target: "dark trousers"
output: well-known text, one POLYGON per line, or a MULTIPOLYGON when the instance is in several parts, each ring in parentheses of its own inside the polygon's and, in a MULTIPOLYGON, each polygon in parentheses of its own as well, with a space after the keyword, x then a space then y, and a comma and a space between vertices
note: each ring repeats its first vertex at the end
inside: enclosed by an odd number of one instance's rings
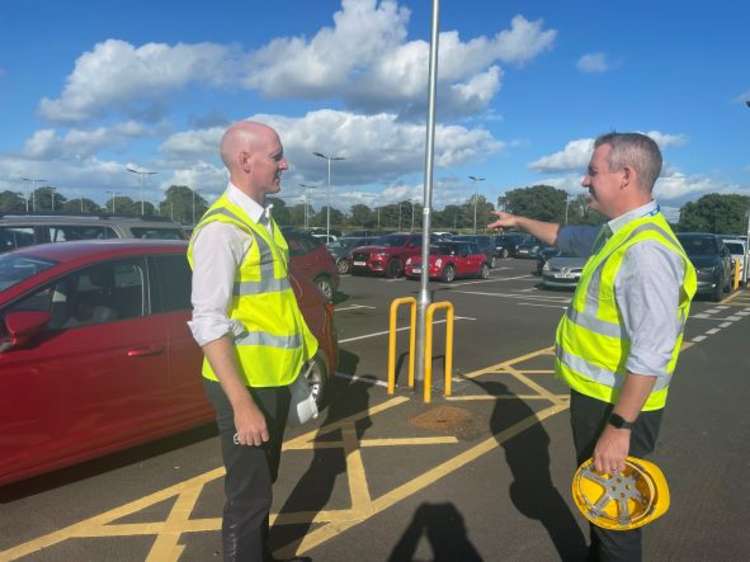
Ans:
POLYGON ((269 522, 268 518, 272 501, 272 485, 277 478, 284 432, 290 401, 289 387, 259 388, 249 389, 255 401, 265 416, 270 438, 262 447, 235 445, 233 439, 235 433, 234 414, 231 405, 219 383, 204 379, 204 389, 215 410, 220 437, 223 461, 226 469, 225 486, 226 500, 223 513, 222 530, 223 558, 225 562, 260 562, 271 557, 268 545, 269 522))
MULTIPOLYGON (((578 465, 592 457, 595 446, 606 424, 613 405, 583 395, 571 389, 571 401, 570 408, 572 429, 578 465)), ((588 560, 601 562, 620 561, 634 562, 642 560, 642 534, 641 529, 629 531, 611 531, 590 524, 591 545, 590 543, 588 560)), ((641 412, 631 433, 629 455, 641 458, 645 457, 654 450, 661 422, 663 410, 648 412, 641 412)))

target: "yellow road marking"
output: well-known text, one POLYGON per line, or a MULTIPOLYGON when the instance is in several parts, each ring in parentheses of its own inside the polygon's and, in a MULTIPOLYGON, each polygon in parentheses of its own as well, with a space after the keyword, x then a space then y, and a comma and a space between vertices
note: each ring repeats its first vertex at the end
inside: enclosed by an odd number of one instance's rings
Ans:
MULTIPOLYGON (((480 401, 503 400, 542 400, 549 401, 549 397, 538 395, 503 395, 499 396, 489 395, 464 395, 462 396, 456 396, 445 398, 449 401, 480 401)), ((568 399, 569 395, 567 394, 559 395, 561 394, 555 394, 556 399, 555 402, 568 399)))
POLYGON ((158 535, 145 562, 177 562, 186 546, 178 544, 186 521, 188 521, 203 487, 196 486, 181 493, 172 508, 162 530, 158 535))
MULTIPOLYGON (((359 443, 360 448, 375 447, 401 446, 406 445, 414 445, 418 446, 425 445, 450 444, 458 442, 455 437, 445 436, 446 437, 401 438, 362 439, 359 443)), ((344 444, 343 441, 316 441, 311 443, 296 445, 286 450, 300 450, 323 449, 343 448, 344 444)))

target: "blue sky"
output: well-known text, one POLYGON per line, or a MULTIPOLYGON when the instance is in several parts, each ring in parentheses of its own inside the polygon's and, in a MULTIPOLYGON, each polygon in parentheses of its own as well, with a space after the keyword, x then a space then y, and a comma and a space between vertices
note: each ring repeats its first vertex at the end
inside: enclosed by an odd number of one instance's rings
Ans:
MULTIPOLYGON (((227 124, 247 117, 264 121, 278 128, 293 168, 284 177, 282 195, 293 203, 300 195, 299 183, 325 184, 326 162, 311 155, 315 150, 347 157, 334 166, 335 206, 345 209, 359 201, 374 206, 422 196, 430 1, 323 0, 227 1, 210 5, 203 2, 3 0, 0 6, 0 189, 27 190, 20 177, 45 178, 69 199, 84 195, 103 203, 109 189, 138 198, 138 180, 126 167, 159 172, 147 181, 148 200, 156 200, 171 183, 187 184, 211 199, 225 188, 226 177, 217 156, 217 142, 227 124)), ((649 132, 662 147, 666 165, 655 194, 671 210, 708 192, 750 194, 750 97, 749 33, 750 6, 739 3, 689 3, 666 0, 657 3, 633 1, 625 7, 604 2, 442 2, 435 188, 436 207, 465 200, 472 192, 467 175, 486 176, 478 190, 493 202, 504 190, 546 182, 575 193, 595 135, 612 130, 649 132)), ((325 200, 321 192, 312 203, 318 208, 325 200)))

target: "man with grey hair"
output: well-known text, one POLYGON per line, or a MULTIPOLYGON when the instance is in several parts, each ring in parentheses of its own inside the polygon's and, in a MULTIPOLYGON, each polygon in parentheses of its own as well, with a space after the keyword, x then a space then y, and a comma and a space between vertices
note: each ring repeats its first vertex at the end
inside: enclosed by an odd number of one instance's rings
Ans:
MULTIPOLYGON (((588 258, 571 302, 557 328, 555 372, 571 387, 571 424, 578 465, 593 457, 595 471, 616 475, 624 469, 626 456, 644 457, 654 450, 663 412, 682 341, 684 326, 697 283, 695 270, 651 194, 661 170, 662 158, 658 147, 652 139, 639 133, 610 133, 597 138, 582 186, 590 192, 590 206, 610 220, 600 227, 562 226, 496 211, 497 219, 489 228, 519 228, 568 253, 588 258)), ((591 524, 589 560, 636 561, 642 558, 640 530, 610 531, 591 524)))
POLYGON ((288 247, 280 229, 271 216, 266 196, 280 191, 280 176, 288 167, 279 137, 273 129, 260 123, 245 121, 233 124, 222 137, 220 153, 229 173, 229 183, 226 190, 210 207, 195 227, 188 248, 188 260, 193 270, 191 299, 193 312, 190 329, 205 355, 202 370, 204 389, 216 412, 226 476, 224 488, 226 497, 222 523, 223 558, 225 562, 267 562, 273 560, 268 541, 272 486, 277 477, 284 431, 290 404, 290 386, 300 374, 302 367, 316 352, 318 343, 305 322, 288 279, 288 247))

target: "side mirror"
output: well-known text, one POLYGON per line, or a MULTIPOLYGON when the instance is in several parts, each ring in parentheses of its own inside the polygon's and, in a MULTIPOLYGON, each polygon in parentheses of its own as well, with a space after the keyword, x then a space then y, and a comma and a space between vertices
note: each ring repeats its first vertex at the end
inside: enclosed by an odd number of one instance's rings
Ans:
POLYGON ((7 347, 18 347, 23 346, 43 331, 51 320, 51 316, 48 312, 26 311, 18 311, 8 313, 5 318, 6 327, 10 337, 7 347))

